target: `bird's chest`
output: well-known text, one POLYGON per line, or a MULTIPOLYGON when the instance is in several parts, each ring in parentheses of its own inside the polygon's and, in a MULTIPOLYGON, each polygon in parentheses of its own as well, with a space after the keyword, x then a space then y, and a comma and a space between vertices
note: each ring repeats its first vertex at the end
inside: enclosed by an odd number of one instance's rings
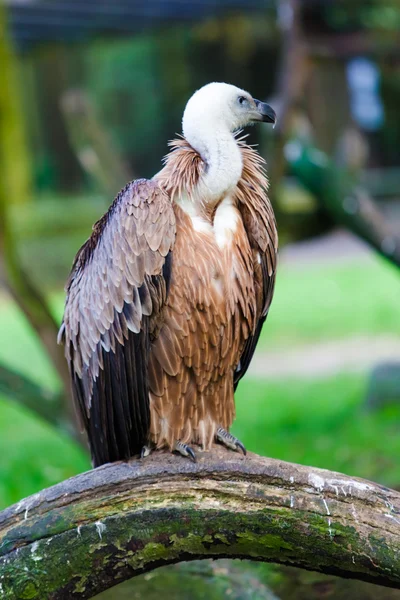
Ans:
POLYGON ((239 211, 228 198, 220 203, 211 221, 197 215, 189 214, 180 206, 176 207, 177 229, 176 241, 173 254, 173 263, 171 289, 168 303, 173 311, 183 316, 178 320, 186 322, 187 332, 202 332, 203 343, 216 347, 220 346, 222 337, 225 344, 234 345, 238 350, 250 334, 253 327, 256 301, 254 288, 252 255, 248 239, 239 211))

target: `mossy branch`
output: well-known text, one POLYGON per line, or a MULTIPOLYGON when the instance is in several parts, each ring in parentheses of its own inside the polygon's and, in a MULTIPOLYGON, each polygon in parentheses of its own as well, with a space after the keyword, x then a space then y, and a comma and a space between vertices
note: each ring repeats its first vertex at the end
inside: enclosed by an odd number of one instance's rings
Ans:
POLYGON ((162 565, 201 558, 243 558, 280 563, 400 588, 400 494, 373 483, 331 472, 252 455, 245 457, 217 447, 210 453, 200 454, 197 464, 177 456, 156 452, 146 459, 107 465, 68 480, 24 500, 0 513, 0 599, 38 598, 61 599, 88 598, 124 580, 162 565))
POLYGON ((308 141, 298 138, 291 141, 292 150, 287 151, 288 160, 293 174, 297 176, 300 182, 316 197, 318 201, 331 215, 337 224, 343 225, 373 247, 379 253, 400 269, 400 236, 395 227, 382 212, 368 193, 355 183, 353 175, 348 169, 337 167, 331 159, 308 141))

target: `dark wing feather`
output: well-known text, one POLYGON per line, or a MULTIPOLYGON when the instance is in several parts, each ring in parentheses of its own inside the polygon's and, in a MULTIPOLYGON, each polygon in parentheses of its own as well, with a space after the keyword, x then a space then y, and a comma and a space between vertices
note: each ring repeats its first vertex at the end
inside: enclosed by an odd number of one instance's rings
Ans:
POLYGON ((150 341, 157 335, 162 322, 162 315, 168 291, 171 274, 172 249, 175 238, 175 218, 170 198, 152 181, 138 180, 127 185, 120 193, 104 217, 94 226, 92 235, 77 254, 67 286, 67 297, 63 322, 59 337, 65 344, 65 352, 70 368, 74 399, 82 424, 88 435, 94 466, 126 458, 138 453, 147 441, 150 425, 148 367, 150 341))
POLYGON ((251 336, 247 339, 239 364, 234 373, 234 387, 235 391, 240 380, 245 374, 249 366, 256 348, 262 328, 268 314, 273 295, 276 275, 278 240, 275 218, 271 204, 267 202, 239 205, 247 235, 252 249, 254 268, 254 276, 257 300, 257 318, 255 328, 251 336))

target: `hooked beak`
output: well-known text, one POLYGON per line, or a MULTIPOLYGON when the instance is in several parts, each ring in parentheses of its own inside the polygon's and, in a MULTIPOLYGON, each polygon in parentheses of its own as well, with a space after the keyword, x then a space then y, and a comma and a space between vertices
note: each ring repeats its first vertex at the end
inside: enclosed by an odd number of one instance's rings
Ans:
POLYGON ((258 120, 264 122, 276 124, 276 114, 274 110, 273 110, 271 106, 258 100, 254 99, 256 105, 257 113, 259 116, 258 120))

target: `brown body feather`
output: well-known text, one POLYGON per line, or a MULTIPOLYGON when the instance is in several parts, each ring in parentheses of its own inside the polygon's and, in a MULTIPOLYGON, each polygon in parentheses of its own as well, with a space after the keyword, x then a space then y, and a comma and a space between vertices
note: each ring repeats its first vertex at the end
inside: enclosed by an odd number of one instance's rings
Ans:
POLYGON ((275 277, 278 240, 274 215, 266 194, 267 184, 261 157, 242 140, 238 141, 243 157, 242 177, 230 195, 236 216, 236 229, 223 248, 218 244, 211 227, 220 201, 210 208, 203 206, 202 215, 211 228, 205 232, 196 230, 190 217, 175 201, 184 194, 193 197, 205 166, 201 158, 184 139, 174 140, 164 168, 153 181, 140 180, 131 184, 121 192, 105 217, 96 225, 92 236, 77 255, 69 282, 64 321, 60 333, 66 344, 66 355, 70 365, 75 399, 89 438, 95 464, 128 457, 139 451, 141 445, 150 441, 158 447, 173 447, 176 440, 202 444, 206 449, 212 445, 218 425, 229 429, 234 417, 234 389, 248 367, 272 299, 275 277))
MULTIPOLYGON (((209 450, 214 439, 217 426, 229 429, 234 418, 234 385, 246 370, 254 350, 259 324, 265 317, 272 298, 276 266, 277 234, 273 211, 266 195, 267 181, 262 166, 262 158, 250 147, 239 140, 243 159, 242 177, 233 193, 233 201, 237 211, 237 228, 230 242, 221 250, 213 234, 195 231, 190 218, 178 205, 174 205, 177 227, 170 292, 166 304, 164 323, 150 357, 151 373, 150 381, 151 439, 160 447, 166 445, 171 447, 176 439, 189 443, 199 443, 209 450), (165 368, 170 356, 174 357, 173 369, 165 368), (241 361, 244 351, 252 353, 241 361)), ((167 157, 166 166, 156 178, 172 199, 186 193, 190 196, 194 194, 204 166, 198 154, 182 139, 173 142, 173 151, 167 157)), ((209 210, 203 206, 203 215, 212 225, 218 203, 209 210)))

